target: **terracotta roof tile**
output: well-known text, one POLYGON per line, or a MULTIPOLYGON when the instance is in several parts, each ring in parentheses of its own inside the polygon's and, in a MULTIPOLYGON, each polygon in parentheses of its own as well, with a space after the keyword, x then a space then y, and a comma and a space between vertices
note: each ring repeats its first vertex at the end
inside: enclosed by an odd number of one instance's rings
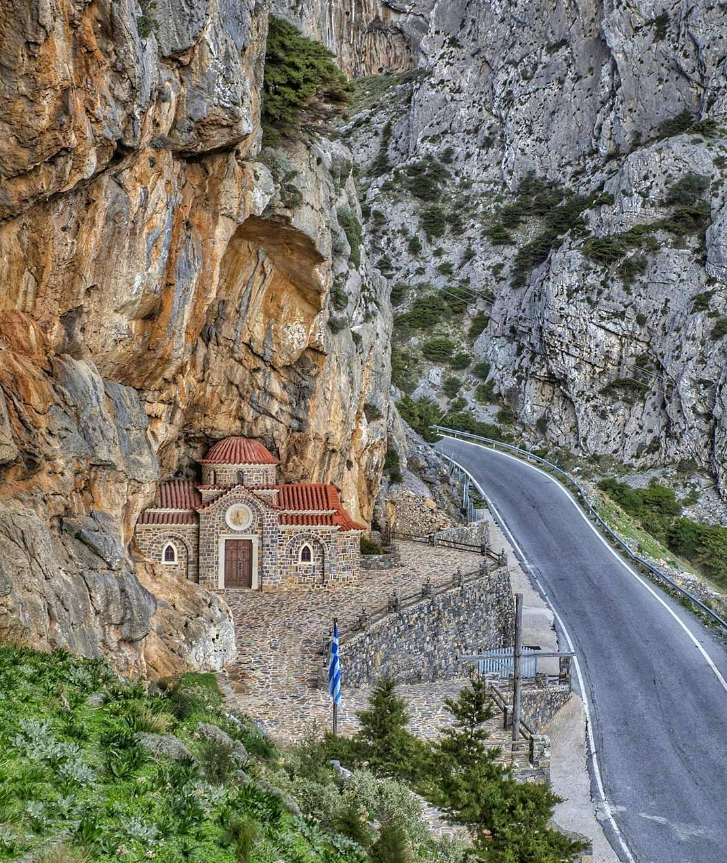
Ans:
POLYGON ((196 524, 198 520, 197 516, 194 512, 186 511, 159 511, 147 510, 142 513, 139 519, 138 524, 158 525, 163 524, 175 524, 179 525, 188 524, 196 524))
POLYGON ((158 507, 166 509, 182 509, 186 510, 193 509, 202 503, 202 498, 193 480, 173 479, 160 484, 158 492, 158 507))
POLYGON ((331 484, 308 483, 282 484, 271 487, 279 489, 277 504, 278 508, 291 511, 302 510, 316 510, 325 512, 314 515, 281 515, 280 519, 281 523, 290 524, 317 524, 322 525, 331 524, 339 527, 343 530, 366 530, 365 525, 355 522, 344 508, 337 488, 331 484), (294 518, 315 519, 312 521, 292 521, 287 519, 294 518))
POLYGON ((280 464, 279 459, 275 458, 259 441, 240 436, 232 436, 216 442, 210 449, 205 458, 200 460, 200 463, 236 465, 249 464, 280 464))

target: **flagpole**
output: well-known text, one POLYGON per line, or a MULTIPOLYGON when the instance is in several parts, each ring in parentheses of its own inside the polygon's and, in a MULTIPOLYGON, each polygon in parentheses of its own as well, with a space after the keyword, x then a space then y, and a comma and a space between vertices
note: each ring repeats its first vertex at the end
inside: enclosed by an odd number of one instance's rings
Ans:
MULTIPOLYGON (((337 705, 335 697, 332 702, 332 732, 334 737, 337 736, 337 728, 338 722, 337 709, 337 705)), ((333 618, 334 632, 335 634, 337 631, 337 619, 336 617, 333 618)))

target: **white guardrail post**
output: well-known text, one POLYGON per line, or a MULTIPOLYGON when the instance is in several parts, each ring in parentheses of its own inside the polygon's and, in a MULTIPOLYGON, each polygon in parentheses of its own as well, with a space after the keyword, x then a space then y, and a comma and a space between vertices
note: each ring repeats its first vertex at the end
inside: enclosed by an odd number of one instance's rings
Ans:
POLYGON ((588 516, 615 545, 633 561, 693 603, 719 625, 727 631, 727 622, 702 601, 679 585, 665 573, 632 551, 628 544, 614 531, 610 527, 588 500, 584 490, 575 479, 556 465, 524 449, 497 440, 442 426, 436 425, 431 427, 438 432, 457 438, 469 439, 484 444, 493 449, 501 448, 530 461, 534 461, 547 467, 574 489, 588 516))

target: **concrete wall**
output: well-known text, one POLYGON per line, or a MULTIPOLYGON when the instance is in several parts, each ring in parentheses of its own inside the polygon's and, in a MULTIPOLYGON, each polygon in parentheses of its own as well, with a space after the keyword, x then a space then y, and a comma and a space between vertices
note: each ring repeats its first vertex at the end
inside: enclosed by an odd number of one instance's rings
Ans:
POLYGON ((343 640, 340 650, 345 686, 354 688, 368 685, 383 675, 390 675, 399 683, 416 683, 463 676, 469 668, 456 660, 457 653, 474 653, 512 643, 514 608, 509 575, 504 567, 465 584, 421 601, 397 614, 391 613, 364 631, 343 640))

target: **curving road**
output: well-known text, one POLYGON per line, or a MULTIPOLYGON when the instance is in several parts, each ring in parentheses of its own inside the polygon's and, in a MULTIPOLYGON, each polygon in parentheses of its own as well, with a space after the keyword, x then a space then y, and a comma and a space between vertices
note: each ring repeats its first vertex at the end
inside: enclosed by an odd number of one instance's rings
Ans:
POLYGON ((467 469, 491 501, 529 569, 547 595, 566 633, 558 632, 562 650, 572 641, 588 701, 596 759, 590 762, 593 800, 598 804, 609 840, 622 861, 641 863, 727 863, 727 683, 727 651, 678 604, 635 574, 603 541, 562 486, 546 474, 512 456, 446 437, 437 446, 467 469))

